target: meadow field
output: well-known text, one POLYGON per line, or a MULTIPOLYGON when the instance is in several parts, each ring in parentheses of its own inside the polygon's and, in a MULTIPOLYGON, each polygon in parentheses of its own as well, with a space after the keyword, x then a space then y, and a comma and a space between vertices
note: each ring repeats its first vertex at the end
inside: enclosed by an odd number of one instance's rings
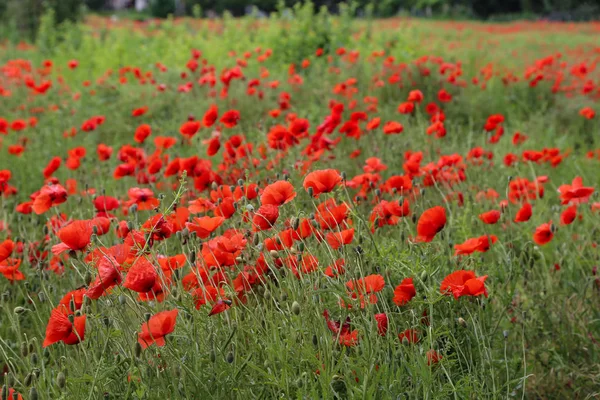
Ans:
POLYGON ((51 16, 45 17, 36 43, 24 43, 7 32, 0 47, 0 364, 3 376, 1 399, 274 399, 591 399, 600 397, 600 174, 600 23, 513 22, 509 24, 391 19, 354 19, 346 8, 336 17, 307 6, 270 18, 179 19, 136 21, 89 16, 85 22, 52 29, 51 16))

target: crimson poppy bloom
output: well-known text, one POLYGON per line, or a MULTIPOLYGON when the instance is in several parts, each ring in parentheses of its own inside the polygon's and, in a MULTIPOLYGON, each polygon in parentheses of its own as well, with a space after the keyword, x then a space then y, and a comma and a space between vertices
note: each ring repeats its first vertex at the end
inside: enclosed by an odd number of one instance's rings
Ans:
POLYGON ((411 344, 418 343, 420 339, 419 338, 418 331, 414 329, 406 329, 398 335, 399 340, 402 342, 406 341, 406 342, 411 344))
POLYGON ((123 286, 138 293, 145 293, 151 290, 157 281, 158 279, 158 275, 154 266, 144 257, 139 257, 128 270, 123 286))
POLYGON ((174 308, 173 310, 160 312, 151 317, 148 321, 142 324, 141 331, 138 335, 138 342, 144 349, 153 344, 159 347, 166 345, 165 336, 173 332, 175 327, 178 310, 174 308))
POLYGON ((52 207, 66 202, 68 194, 65 188, 58 184, 53 184, 42 187, 37 195, 33 201, 32 209, 37 215, 42 214, 49 210, 52 207))
POLYGON ((201 122, 197 121, 187 121, 181 125, 179 130, 181 134, 185 137, 189 139, 193 138, 198 131, 200 130, 201 126, 201 122))
POLYGON ((13 251, 15 247, 15 243, 11 240, 7 239, 0 243, 0 263, 8 258, 9 258, 13 251))
POLYGON ((259 231, 271 229, 277 220, 279 216, 279 209, 277 206, 270 204, 262 204, 254 215, 252 222, 254 231, 259 231))
POLYGON ((333 169, 327 169, 325 170, 318 170, 310 173, 304 178, 303 186, 308 192, 310 187, 314 197, 318 197, 322 193, 326 193, 330 192, 338 186, 342 180, 342 178, 338 171, 333 169))
POLYGON ((487 290, 485 287, 484 283, 488 276, 477 277, 473 271, 462 270, 458 270, 446 276, 442 282, 440 288, 440 292, 447 295, 452 294, 456 300, 457 299, 462 296, 478 296, 483 295, 487 298, 487 290))
POLYGON ((68 250, 79 251, 86 249, 90 242, 93 231, 92 223, 88 220, 78 220, 71 223, 58 231, 58 236, 61 241, 61 243, 52 247, 52 253, 56 255, 68 250))
POLYGON ((484 235, 479 237, 467 239, 464 243, 455 245, 454 247, 455 251, 455 255, 466 255, 471 254, 474 252, 484 252, 488 251, 491 245, 497 241, 497 237, 494 235, 484 235))
POLYGON ((531 204, 526 202, 521 207, 518 211, 515 216, 514 221, 518 223, 527 221, 531 218, 532 214, 532 208, 531 204))
POLYGON ((394 293, 393 301, 397 306, 402 306, 406 304, 413 298, 416 296, 416 291, 413 282, 413 278, 406 278, 395 288, 394 293))
POLYGON ((577 205, 575 204, 566 209, 561 213, 560 222, 561 220, 561 225, 568 225, 572 223, 575 219, 577 216, 577 205))
POLYGON ((381 336, 385 336, 387 332, 389 323, 387 315, 384 313, 379 313, 374 315, 374 317, 377 323, 378 334, 381 336))
POLYGON ((147 124, 143 124, 139 126, 136 129, 134 136, 134 140, 138 143, 143 143, 151 134, 152 130, 150 125, 147 124))
POLYGON ((222 217, 213 217, 205 216, 198 218, 194 218, 192 222, 187 222, 185 225, 190 232, 195 232, 199 238, 204 239, 209 237, 226 219, 222 217))
POLYGON ((582 178, 578 176, 579 177, 574 178, 570 185, 566 184, 559 187, 558 190, 560 194, 561 204, 580 204, 588 202, 595 189, 592 187, 584 187, 582 178))
POLYGON ((241 117, 239 111, 235 110, 229 110, 224 113, 221 117, 220 121, 224 126, 228 128, 232 128, 236 126, 241 117))
POLYGON ((493 210, 486 212, 479 215, 479 219, 486 224, 496 224, 500 218, 501 214, 500 211, 496 210, 493 210))
POLYGON ((437 233, 443 229, 446 223, 446 210, 440 206, 435 206, 423 212, 418 221, 417 226, 417 233, 418 235, 416 239, 419 242, 431 242, 437 233))
POLYGON ((552 228, 552 221, 542 224, 536 228, 533 237, 534 242, 539 245, 544 245, 550 242, 554 236, 552 228))
POLYGON ((73 324, 68 317, 70 313, 65 305, 60 305, 52 310, 46 329, 45 340, 44 338, 43 347, 47 347, 62 340, 66 344, 78 344, 84 337, 86 316, 84 315, 74 317, 73 324))
POLYGON ((269 204, 277 206, 280 206, 287 203, 291 201, 296 197, 296 193, 292 184, 285 180, 281 180, 273 183, 267 186, 263 191, 260 198, 262 204, 269 204))
POLYGON ((330 232, 326 234, 326 239, 328 243, 332 249, 336 250, 343 246, 351 243, 354 237, 354 232, 356 231, 352 228, 336 232, 330 232))

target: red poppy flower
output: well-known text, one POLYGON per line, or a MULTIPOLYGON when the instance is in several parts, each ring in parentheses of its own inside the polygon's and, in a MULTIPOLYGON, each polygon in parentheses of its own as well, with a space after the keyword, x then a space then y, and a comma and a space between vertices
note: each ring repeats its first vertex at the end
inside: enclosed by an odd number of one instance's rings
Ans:
POLYGON ((137 204, 138 210, 142 211, 145 210, 150 210, 158 207, 160 203, 158 199, 154 198, 154 195, 151 189, 145 188, 132 188, 128 190, 128 195, 130 199, 130 204, 137 204))
POLYGON ((558 190, 560 194, 560 197, 562 204, 578 204, 587 203, 594 192, 594 187, 583 187, 583 181, 581 177, 577 177, 573 179, 571 186, 567 184, 559 186, 558 190))
POLYGON ((211 127, 216 121, 218 117, 218 110, 217 106, 213 104, 210 107, 206 112, 203 117, 203 122, 202 120, 203 125, 207 127, 211 127))
POLYGON ((530 203, 524 203, 521 207, 516 214, 514 221, 518 223, 527 221, 531 218, 532 214, 532 207, 530 203))
POLYGON ((201 123, 198 121, 188 121, 186 122, 180 126, 180 130, 179 130, 182 135, 187 138, 190 139, 199 131, 201 127, 201 123))
POLYGON ((262 204, 254 215, 252 222, 253 222, 253 231, 259 231, 271 229, 277 220, 279 216, 279 209, 277 206, 270 204, 262 204))
POLYGON ((59 157, 53 157, 46 166, 43 171, 44 178, 49 178, 60 166, 62 162, 61 158, 59 157))
POLYGON ((326 239, 328 243, 332 249, 336 250, 343 246, 351 243, 354 237, 354 231, 355 233, 354 227, 350 229, 344 230, 337 232, 330 232, 326 234, 326 239))
POLYGON ((501 214, 500 211, 496 210, 493 210, 486 212, 479 215, 479 219, 486 224, 496 224, 500 218, 501 214))
POLYGON ((406 329, 405 331, 401 332, 398 336, 399 340, 403 343, 406 339, 406 342, 412 344, 417 343, 419 342, 419 338, 418 331, 414 329, 406 329))
POLYGON ((71 223, 58 231, 58 236, 62 242, 52 247, 52 252, 55 256, 67 250, 80 251, 86 249, 90 242, 93 231, 93 227, 89 220, 78 220, 71 223))
POLYGON ((562 225, 568 225, 572 223, 575 219, 577 216, 577 205, 575 204, 562 211, 560 219, 562 225))
POLYGON ((423 212, 418 221, 417 228, 417 233, 418 235, 416 239, 419 242, 431 242, 437 233, 443 229, 446 223, 446 210, 440 206, 435 206, 423 212))
POLYGON ((351 291, 355 291, 360 294, 372 294, 380 291, 385 287, 385 282, 383 276, 377 274, 373 274, 357 280, 353 280, 346 283, 347 288, 351 291))
POLYGON ((491 245, 497 241, 497 237, 494 235, 484 235, 479 237, 467 239, 464 243, 455 245, 454 247, 455 251, 455 255, 466 255, 471 254, 475 252, 484 252, 488 251, 491 245))
POLYGON ((280 206, 287 203, 291 201, 296 197, 296 193, 292 184, 287 181, 281 180, 273 183, 267 186, 263 191, 260 199, 262 204, 269 204, 277 206, 280 206))
POLYGON ((11 240, 7 239, 1 243, 0 244, 0 263, 8 258, 9 258, 13 251, 15 247, 15 243, 11 240))
POLYGON ((148 107, 146 106, 142 106, 144 107, 137 108, 132 111, 131 115, 134 117, 142 116, 143 115, 148 111, 148 107))
POLYGON ((32 210, 38 215, 43 213, 47 211, 52 207, 66 202, 67 198, 67 192, 64 187, 58 184, 51 184, 53 185, 44 186, 40 191, 33 201, 32 210))
POLYGON ((150 125, 146 124, 139 125, 136 129, 134 136, 134 140, 138 143, 143 143, 147 138, 147 137, 151 135, 152 130, 150 125))
POLYGON ((378 334, 381 336, 385 336, 387 332, 388 328, 388 323, 389 323, 387 315, 384 313, 379 313, 374 315, 374 317, 377 323, 378 334))
POLYGON ((107 290, 114 286, 119 284, 123 279, 119 270, 120 265, 115 257, 110 255, 104 255, 98 262, 97 266, 98 274, 92 284, 88 288, 85 295, 94 300, 99 298, 105 294, 107 290))
POLYGON ((431 349, 426 353, 427 361, 428 365, 431 365, 436 364, 443 358, 441 354, 435 350, 431 349))
POLYGON ((144 257, 139 257, 128 270, 123 286, 138 293, 145 293, 151 290, 157 281, 158 275, 154 266, 144 257))
POLYGON ((84 337, 86 316, 84 315, 74 317, 73 323, 69 320, 68 315, 70 314, 65 305, 59 305, 58 307, 52 310, 51 315, 46 328, 45 338, 43 343, 43 347, 47 347, 60 341, 70 345, 79 343, 84 337))
POLYGON ((319 170, 309 173, 304 180, 303 186, 308 192, 310 187, 314 197, 318 197, 322 193, 326 193, 330 192, 337 187, 342 180, 342 178, 338 171, 333 169, 327 169, 325 170, 319 170))
POLYGON ((141 331, 138 335, 138 342, 144 349, 154 343, 159 347, 166 345, 165 336, 173 332, 175 327, 178 310, 173 308, 173 310, 160 312, 151 317, 148 321, 142 324, 141 331))
POLYGON ((204 239, 209 237, 226 219, 222 217, 215 217, 203 216, 205 217, 195 218, 194 217, 193 222, 188 222, 185 224, 187 228, 190 232, 195 232, 199 238, 204 239))
POLYGON ((19 270, 21 263, 21 259, 8 258, 0 262, 0 274, 2 275, 11 282, 23 280, 25 279, 25 275, 19 270))
POLYGON ((224 126, 228 128, 232 128, 236 126, 241 117, 239 111, 235 110, 229 110, 224 113, 221 118, 220 121, 224 126))
POLYGON ((416 291, 413 282, 413 278, 406 278, 395 288, 394 293, 393 301, 397 306, 402 306, 408 303, 410 300, 416 296, 416 291))
POLYGON ((403 132, 404 128, 402 124, 398 122, 394 121, 388 121, 384 126, 383 130, 384 134, 388 135, 395 134, 399 134, 403 132))
POLYGON ((445 277, 440 287, 440 292, 443 294, 452 294, 456 300, 457 299, 462 296, 468 295, 469 296, 478 296, 483 295, 487 298, 487 290, 485 287, 484 283, 488 276, 477 277, 473 271, 462 270, 458 270, 445 277))
POLYGON ((550 242, 554 236, 552 229, 552 221, 541 225, 537 227, 534 233, 533 238, 534 242, 539 245, 544 245, 550 242))

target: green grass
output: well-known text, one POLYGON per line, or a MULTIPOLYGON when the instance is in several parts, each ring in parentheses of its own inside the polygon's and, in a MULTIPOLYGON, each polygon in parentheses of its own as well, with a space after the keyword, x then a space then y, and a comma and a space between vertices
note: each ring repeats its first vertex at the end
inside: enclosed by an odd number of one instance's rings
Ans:
MULTIPOLYGON (((30 50, 7 43, 0 50, 0 86, 12 94, 1 99, 0 116, 10 122, 35 116, 38 125, 0 137, 0 170, 9 170, 17 194, 0 197, 0 243, 9 238, 19 244, 11 256, 20 260, 25 280, 12 282, 1 276, 0 362, 7 384, 28 399, 126 398, 132 399, 219 398, 469 398, 595 398, 600 386, 600 292, 594 268, 598 265, 599 212, 590 206, 597 201, 599 159, 585 154, 598 148, 599 117, 587 120, 578 113, 585 105, 597 110, 599 75, 591 66, 598 57, 593 24, 568 25, 524 22, 504 25, 421 21, 402 19, 368 21, 322 15, 313 18, 307 9, 299 9, 293 22, 277 19, 180 20, 143 24, 92 17, 84 24, 48 32, 30 50), (84 340, 74 346, 58 343, 42 348, 51 311, 67 292, 89 284, 98 271, 85 257, 88 252, 122 243, 114 229, 121 220, 137 231, 157 211, 132 211, 127 203, 130 187, 149 187, 162 202, 158 208, 165 215, 199 197, 208 198, 216 175, 227 185, 256 183, 261 189, 277 179, 289 179, 298 196, 280 208, 280 215, 273 229, 256 233, 244 213, 259 210, 260 200, 237 199, 237 210, 210 238, 217 238, 233 227, 246 235, 247 243, 233 266, 221 268, 230 281, 263 256, 270 270, 225 312, 210 316, 211 303, 198 308, 181 279, 208 258, 201 250, 207 241, 181 231, 166 240, 142 243, 148 260, 157 267, 159 256, 185 255, 185 264, 173 273, 163 302, 138 300, 138 294, 120 284, 97 300, 87 299, 79 313, 87 316, 84 340), (304 151, 312 141, 305 137, 285 151, 267 147, 264 159, 259 150, 274 125, 285 125, 290 112, 309 121, 311 138, 330 113, 329 100, 344 103, 342 125, 355 110, 381 119, 381 127, 365 133, 358 141, 335 131, 326 139, 342 139, 318 156, 304 151), (336 250, 313 235, 275 253, 265 249, 265 239, 277 236, 298 218, 312 218, 326 198, 350 205, 347 227, 356 229, 353 242, 336 250), (121 200, 108 234, 94 237, 88 249, 54 258, 49 249, 62 241, 47 223, 62 213, 72 221, 94 218, 93 199, 102 194, 121 200), (380 186, 392 175, 404 175, 407 152, 423 152, 420 173, 413 176, 414 194, 406 194, 411 212, 396 224, 371 231, 369 217, 378 200, 400 200, 400 193, 381 193, 380 186), (360 188, 341 186, 314 199, 301 187, 306 172, 328 168, 343 172, 348 182, 357 179, 369 157, 378 157, 388 168, 375 173, 381 180, 360 188), (41 215, 16 213, 15 208, 45 185, 42 170, 54 155, 64 163, 53 175, 64 186, 74 178, 78 189, 63 203, 41 215), (520 204, 508 203, 496 225, 486 225, 477 217, 508 199, 510 182, 520 177, 532 180, 547 175, 543 198, 531 199, 534 215, 526 223, 512 223, 520 204), (143 150, 146 162, 136 164, 141 173, 156 156, 155 136, 174 136, 178 143, 161 154, 164 166, 150 183, 138 182, 135 176, 113 179, 120 149, 127 144, 143 150), (213 102, 219 106, 219 117, 228 109, 240 110, 241 118, 236 128, 222 130, 220 151, 210 158, 205 151, 214 128, 203 128, 187 143, 178 130, 189 117, 200 120, 213 102), (457 299, 440 293, 441 280, 459 268, 487 276, 488 297, 467 295, 457 299), (597 192, 576 211, 582 216, 569 225, 559 225, 562 206, 557 188, 579 176, 597 192), (150 314, 179 309, 174 330, 161 347, 138 348, 138 335, 150 314), (195 187, 192 171, 164 177, 165 166, 176 157, 209 159, 213 173, 204 190, 195 187), (431 243, 415 243, 416 222, 425 210, 435 206, 445 207, 448 221, 431 243), (386 282, 375 303, 361 308, 346 287, 346 282, 379 273, 386 282), (450 184, 440 176, 430 185, 425 172, 445 154, 463 157, 453 170, 464 172, 464 180, 450 184), (238 134, 252 145, 256 165, 226 162, 225 141, 238 134), (359 337, 356 346, 341 346, 322 315, 327 309, 335 322, 349 318, 359 337), (486 252, 455 257, 453 246, 488 233, 499 240, 486 252), (193 48, 216 72, 215 88, 196 83, 204 73, 185 70, 193 48), (444 109, 447 136, 438 139, 425 133, 431 122, 424 106, 434 101, 444 109), (521 160, 523 151, 557 148, 565 157, 558 166, 521 160), (319 268, 298 278, 278 259, 316 256, 319 268), (543 71, 544 79, 532 88, 526 75, 539 59, 561 52, 563 56, 543 71), (417 295, 404 307, 393 304, 395 286, 412 276, 417 295), (239 65, 246 51, 250 53, 241 79, 232 81, 226 96, 221 96, 221 72, 239 65), (493 145, 483 127, 491 114, 503 114, 504 135, 493 145), (398 114, 397 108, 414 88, 422 91, 425 98, 413 115, 398 114), (537 245, 532 239, 537 226, 552 220, 557 229, 548 245, 537 245), (33 95, 24 83, 28 75, 36 81, 51 80, 53 85, 44 95, 33 95), (69 150, 81 146, 88 151, 77 170, 65 168, 69 150), (346 274, 332 279, 323 273, 338 257, 346 260, 346 274), (107 120, 92 133, 80 130, 84 120, 101 115, 107 120), (133 142, 138 125, 149 124, 153 133, 143 144, 133 142), (400 135, 384 135, 383 126, 388 120, 401 122, 405 130, 400 135), (386 313, 390 322, 385 336, 379 336, 374 314, 386 313), (96 151, 98 143, 114 147, 111 159, 100 163, 96 151), (467 155, 478 146, 494 155, 478 164, 467 155), (412 344, 400 341, 398 333, 416 328, 420 341, 412 344), (279 108, 283 92, 290 94, 289 106, 275 120, 268 112, 279 108), (248 82, 258 78, 262 99, 248 93, 248 82), (11 69, 16 58, 30 61, 31 71, 11 69), (564 74, 563 90, 553 94, 551 89, 560 70, 564 74), (590 71, 582 79, 569 72, 583 62, 590 71), (436 98, 441 87, 453 95, 452 102, 442 103, 436 98), (506 154, 515 153, 521 161, 509 167, 502 163, 506 154), (10 155, 7 146, 26 143, 21 156, 10 155), (517 130, 529 138, 516 147, 510 139, 517 130), (428 366, 427 352, 435 349, 443 358, 428 366), (483 201, 478 194, 492 188, 500 197, 483 201), (492 72, 484 90, 481 71, 487 64, 492 72), (354 77, 356 90, 335 91, 354 77), (38 71, 45 59, 54 62, 47 74, 38 71), (147 105, 147 114, 132 118, 132 110, 147 105), (586 80, 595 83, 592 93, 581 94, 586 80), (296 83, 290 81, 289 67, 296 64, 296 83), (270 48, 273 55, 262 62, 256 58, 270 48), (377 109, 370 108, 365 97, 377 98, 377 109), (78 135, 65 138, 62 133, 74 127, 78 135), (65 270, 59 274, 49 268, 60 262, 65 270), (448 82, 448 75, 460 69, 456 82, 448 82), (74 58, 80 65, 71 71, 66 64, 74 58), (438 71, 444 62, 450 69, 444 76, 438 71), (519 82, 502 83, 511 73, 519 82), (191 92, 177 89, 192 81, 191 92), (130 71, 138 67, 144 82, 130 71), (320 46, 326 54, 314 56, 320 46)), ((222 285, 225 298, 234 300, 237 296, 232 283, 222 285)))

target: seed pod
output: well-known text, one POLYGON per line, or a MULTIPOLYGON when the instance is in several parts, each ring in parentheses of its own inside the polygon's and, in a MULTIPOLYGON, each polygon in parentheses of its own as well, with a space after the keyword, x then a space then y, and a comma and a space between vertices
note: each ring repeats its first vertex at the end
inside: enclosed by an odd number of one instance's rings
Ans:
POLYGON ((195 250, 192 250, 189 255, 189 260, 191 265, 195 264, 196 260, 196 254, 195 250))
POLYGON ((461 317, 458 318, 458 322, 462 327, 466 327, 467 325, 466 321, 461 317))
POLYGON ((234 354, 232 351, 230 352, 226 355, 226 362, 230 364, 233 363, 234 359, 234 354))
POLYGON ((66 378, 65 374, 61 371, 57 376, 56 381, 57 385, 60 389, 64 389, 64 388, 66 384, 66 378))
POLYGON ((318 339, 317 335, 313 335, 312 340, 312 342, 314 346, 318 346, 318 339))
POLYGON ((30 386, 33 380, 33 375, 30 371, 25 377, 23 382, 25 386, 30 386))
POLYGON ((30 357, 30 361, 32 365, 37 365, 39 360, 37 353, 32 353, 30 357))
POLYGON ((28 354, 28 347, 26 342, 22 342, 20 346, 20 352, 23 357, 26 357, 28 354))
POLYGON ((312 197, 313 197, 314 193, 314 191, 313 187, 309 187, 307 190, 309 196, 312 197))
POLYGON ((508 339, 509 333, 509 331, 508 330, 504 330, 503 333, 504 338, 505 340, 508 339))
POLYGON ((295 300, 292 304, 291 311, 292 309, 293 314, 298 315, 300 314, 301 310, 300 304, 296 301, 295 300))

